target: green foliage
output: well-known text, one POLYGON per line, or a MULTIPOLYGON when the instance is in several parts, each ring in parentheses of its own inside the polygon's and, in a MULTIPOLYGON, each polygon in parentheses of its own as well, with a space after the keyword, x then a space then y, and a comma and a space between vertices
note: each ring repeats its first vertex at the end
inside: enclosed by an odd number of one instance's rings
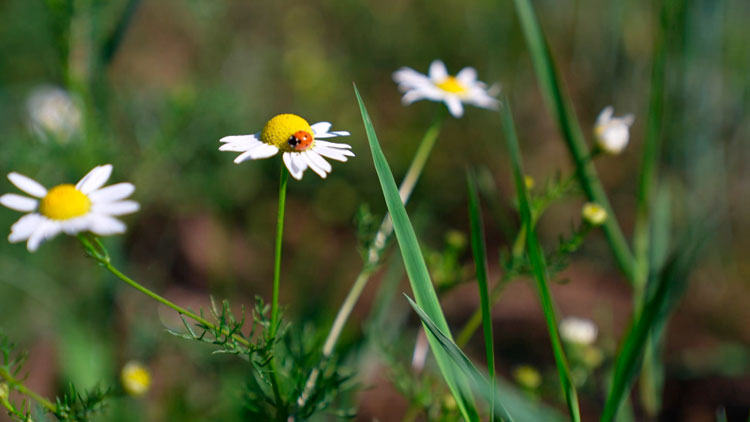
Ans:
POLYGON ((83 392, 79 392, 73 384, 70 384, 67 391, 62 397, 58 397, 56 401, 56 409, 54 412, 55 416, 62 422, 88 422, 97 413, 101 412, 106 405, 105 400, 112 396, 111 390, 107 389, 96 388, 83 392))

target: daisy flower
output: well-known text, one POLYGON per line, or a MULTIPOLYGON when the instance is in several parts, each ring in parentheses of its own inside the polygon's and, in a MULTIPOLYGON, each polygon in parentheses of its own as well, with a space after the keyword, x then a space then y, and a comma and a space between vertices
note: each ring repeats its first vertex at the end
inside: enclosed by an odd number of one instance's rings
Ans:
POLYGON ((607 106, 602 110, 597 118, 595 125, 594 132, 597 144, 602 150, 610 154, 619 154, 627 145, 629 141, 629 127, 634 123, 634 117, 631 113, 621 117, 613 117, 613 106, 607 106))
POLYGON ((572 343, 587 345, 594 343, 598 335, 598 329, 594 322, 588 319, 574 316, 570 316, 562 319, 559 325, 560 336, 565 340, 572 343))
POLYGON ((147 368, 142 364, 136 361, 130 361, 121 369, 121 383, 126 393, 132 396, 142 396, 148 391, 151 385, 151 374, 147 368))
POLYGON ((330 131, 331 123, 325 122, 320 122, 310 125, 305 119, 293 114, 280 114, 269 120, 260 132, 250 135, 228 136, 219 139, 223 144, 218 150, 239 152, 243 153, 235 158, 234 163, 240 163, 244 161, 271 157, 281 151, 283 160, 290 173, 295 179, 300 180, 308 167, 324 179, 332 169, 331 165, 323 157, 345 162, 348 157, 354 157, 350 144, 336 143, 320 140, 335 137, 351 135, 346 131, 330 131))
POLYGON ((464 103, 487 109, 497 109, 499 102, 494 96, 499 93, 499 87, 494 85, 488 89, 486 84, 477 80, 476 70, 471 67, 465 67, 455 76, 449 75, 444 62, 435 59, 430 66, 428 75, 424 75, 408 67, 401 68, 393 74, 393 78, 398 85, 399 90, 403 92, 402 103, 408 105, 419 100, 425 99, 444 102, 453 116, 457 118, 462 116, 464 103))
POLYGON ((582 216, 584 220, 588 223, 593 226, 599 226, 603 224, 606 220, 607 216, 607 211, 601 206, 595 203, 586 203, 582 208, 582 216))
POLYGON ((102 188, 111 175, 112 165, 107 164, 95 167, 75 185, 69 184, 58 185, 48 190, 31 178, 12 172, 7 176, 11 183, 32 197, 10 193, 0 196, 0 204, 17 211, 29 213, 13 224, 8 240, 12 243, 27 241, 27 247, 30 252, 34 252, 42 242, 55 236, 61 232, 72 235, 85 231, 90 231, 98 235, 110 235, 124 233, 126 225, 115 217, 135 212, 139 209, 139 204, 131 200, 125 200, 136 188, 130 183, 120 183, 102 188))

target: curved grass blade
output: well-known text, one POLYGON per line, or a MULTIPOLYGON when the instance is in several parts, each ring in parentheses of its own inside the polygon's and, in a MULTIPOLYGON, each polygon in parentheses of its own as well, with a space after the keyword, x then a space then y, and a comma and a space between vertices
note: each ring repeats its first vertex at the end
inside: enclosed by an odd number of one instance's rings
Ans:
MULTIPOLYGON (((394 179, 386 159, 381 149, 373 126, 361 97, 355 84, 354 88, 362 116, 376 171, 381 185, 388 210, 391 216, 398 243, 416 301, 435 323, 440 330, 450 337, 450 332, 428 272, 418 241, 401 199, 394 179)), ((466 376, 453 362, 440 345, 438 339, 432 335, 427 336, 442 374, 451 391, 464 418, 468 421, 479 421, 479 416, 470 389, 468 388, 466 376)))
POLYGON ((556 120, 576 166, 580 183, 589 200, 598 203, 606 209, 609 216, 602 227, 618 264, 629 282, 633 282, 634 263, 632 254, 620 227, 596 172, 581 128, 570 102, 563 92, 548 46, 529 0, 514 0, 521 27, 524 33, 541 90, 548 108, 556 120))
POLYGON ((476 269, 476 275, 480 297, 480 302, 484 335, 486 357, 490 383, 490 422, 494 421, 495 373, 494 350, 494 339, 492 327, 491 306, 489 294, 487 260, 483 224, 474 174, 467 170, 467 184, 469 196, 469 208, 471 235, 471 243, 476 269))
POLYGON ((503 129, 510 154, 514 178, 520 206, 522 225, 526 226, 527 251, 537 285, 537 289, 547 325, 551 341, 561 387, 570 413, 571 420, 577 422, 581 421, 576 389, 571 378, 569 369, 558 331, 558 324, 553 303, 548 285, 548 273, 543 252, 539 243, 529 204, 529 198, 524 179, 520 151, 508 99, 503 99, 501 110, 503 129))
MULTIPOLYGON (((454 364, 461 368, 462 372, 467 375, 476 391, 490 402, 494 401, 494 387, 480 372, 472 363, 468 357, 462 352, 451 338, 442 331, 422 308, 409 297, 405 295, 409 303, 425 325, 427 332, 431 333, 437 340, 440 346, 452 360, 454 364)), ((505 421, 513 422, 513 419, 499 402, 497 408, 492 410, 492 417, 496 414, 505 421)))

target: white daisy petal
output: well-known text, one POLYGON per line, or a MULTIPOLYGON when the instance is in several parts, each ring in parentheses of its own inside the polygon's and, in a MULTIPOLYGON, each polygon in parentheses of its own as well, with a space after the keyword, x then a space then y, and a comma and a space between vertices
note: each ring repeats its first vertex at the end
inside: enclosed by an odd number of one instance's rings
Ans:
POLYGON ((107 163, 106 165, 98 166, 93 169, 85 176, 80 180, 76 186, 76 189, 87 195, 103 186, 109 178, 112 172, 113 166, 107 163))
POLYGON ((477 74, 476 70, 472 67, 465 67, 456 75, 456 79, 465 86, 470 86, 475 83, 477 78, 477 74))
POLYGON ((0 204, 17 211, 26 212, 34 211, 37 207, 38 201, 34 199, 19 195, 15 194, 5 194, 0 197, 0 204))
POLYGON ((393 73, 392 78, 400 85, 405 85, 409 86, 422 85, 430 82, 429 78, 422 74, 408 67, 404 67, 393 73))
POLYGON ((128 197, 134 192, 135 186, 130 183, 119 183, 95 191, 87 195, 92 203, 118 201, 128 197))
POLYGON ((337 149, 351 149, 351 146, 347 144, 341 143, 336 143, 325 141, 319 141, 315 140, 315 145, 325 146, 325 147, 337 149))
POLYGON ((35 252, 42 242, 57 235, 61 230, 59 223, 45 218, 36 228, 29 237, 27 243, 27 249, 31 252, 35 252))
POLYGON ((39 214, 34 213, 32 214, 28 214, 22 217, 15 223, 11 227, 11 232, 8 238, 9 242, 14 243, 27 240, 31 235, 46 219, 39 214))
POLYGON ((276 146, 263 143, 260 144, 253 147, 242 154, 235 158, 234 162, 239 163, 251 159, 258 159, 267 158, 277 154, 279 150, 276 146))
POLYGON ((339 161, 344 162, 348 161, 347 156, 355 156, 352 152, 348 150, 335 149, 322 146, 315 146, 312 150, 318 154, 324 157, 330 158, 339 161))
POLYGON ((107 235, 120 234, 125 232, 126 228, 125 224, 116 218, 107 215, 97 214, 91 214, 90 219, 90 225, 89 230, 98 235, 107 235))
POLYGON ((47 194, 47 189, 37 182, 32 179, 28 177, 15 172, 11 172, 8 176, 9 181, 13 184, 19 189, 35 197, 42 198, 47 194))
POLYGON ((309 151, 306 151, 301 154, 301 156, 306 162, 309 168, 319 175, 320 177, 325 179, 327 175, 327 172, 318 166, 310 157, 307 153, 309 151))
POLYGON ((249 135, 227 136, 220 139, 220 142, 225 143, 218 148, 221 151, 243 152, 264 143, 258 139, 258 134, 249 135))
POLYGON ((75 235, 78 233, 88 230, 91 223, 91 214, 88 214, 81 217, 66 220, 59 222, 61 230, 65 233, 69 235, 75 235))
POLYGON ((303 170, 298 166, 293 157, 293 153, 285 152, 283 155, 283 160, 287 168, 292 176, 293 177, 298 180, 301 180, 303 172, 303 170))
POLYGON ((140 207, 139 203, 131 200, 123 201, 104 203, 100 203, 92 205, 92 212, 99 214, 118 216, 132 213, 138 211, 140 207))
POLYGON ((428 74, 430 79, 434 82, 438 83, 443 81, 449 76, 445 64, 440 60, 434 60, 430 65, 428 74))
POLYGON ((612 106, 610 105, 609 105, 602 110, 598 116, 595 124, 598 125, 606 124, 611 118, 613 114, 614 110, 612 106))
POLYGON ((451 95, 446 97, 444 101, 450 112, 454 117, 459 118, 463 115, 463 107, 460 99, 456 96, 451 95))
POLYGON ((313 133, 316 138, 322 135, 323 135, 327 134, 332 125, 330 122, 319 122, 312 125, 311 126, 313 133))

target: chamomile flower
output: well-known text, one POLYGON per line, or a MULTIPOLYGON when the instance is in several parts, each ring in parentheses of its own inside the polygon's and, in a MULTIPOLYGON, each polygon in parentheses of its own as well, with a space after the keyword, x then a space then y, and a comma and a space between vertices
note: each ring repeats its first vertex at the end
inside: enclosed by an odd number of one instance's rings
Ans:
POLYGON ((574 316, 570 316, 562 319, 559 326, 559 333, 563 340, 576 344, 587 345, 594 343, 596 340, 598 333, 598 329, 594 322, 588 319, 574 316))
POLYGON ((51 138, 63 144, 68 142, 76 133, 80 132, 82 121, 82 114, 79 106, 73 97, 66 91, 57 87, 44 85, 34 89, 28 98, 26 104, 29 117, 29 123, 32 131, 45 140, 51 138))
POLYGON ((444 102, 452 115, 457 118, 463 115, 463 103, 487 109, 496 109, 500 103, 494 96, 499 93, 499 88, 496 84, 489 88, 485 83, 477 80, 476 70, 471 67, 465 67, 454 76, 448 74, 445 64, 439 60, 434 60, 430 66, 428 76, 407 67, 402 68, 393 73, 393 78, 398 85, 399 90, 403 92, 402 103, 408 105, 419 100, 425 99, 433 101, 444 102))
POLYGON ((12 243, 27 241, 27 249, 31 252, 36 251, 40 244, 62 232, 72 235, 85 231, 90 231, 98 235, 110 235, 124 233, 126 225, 115 217, 136 212, 139 208, 139 204, 133 200, 125 200, 136 188, 130 183, 120 183, 106 187, 102 187, 110 177, 113 168, 109 164, 95 167, 75 185, 69 184, 58 185, 48 190, 31 178, 12 172, 7 176, 11 183, 32 197, 10 193, 0 196, 0 204, 17 211, 29 212, 13 224, 8 240, 12 243))
POLYGON ((330 131, 331 123, 321 122, 311 125, 303 118, 293 114, 281 114, 274 117, 267 122, 261 131, 250 135, 228 136, 219 139, 223 144, 218 150, 239 152, 243 153, 235 158, 234 163, 240 163, 244 161, 271 157, 281 151, 283 160, 290 173, 295 179, 300 180, 308 167, 324 179, 332 169, 331 165, 323 157, 344 162, 354 155, 349 144, 337 143, 320 140, 335 137, 351 135, 346 131, 330 131))
POLYGON ((129 361, 123 368, 121 372, 121 379, 122 385, 126 393, 132 396, 141 396, 147 392, 151 385, 151 375, 148 369, 140 363, 135 361, 129 361))
POLYGON ((605 152, 612 154, 619 154, 627 145, 629 141, 629 128, 633 123, 635 118, 633 114, 628 114, 621 117, 613 117, 614 110, 612 106, 607 106, 600 112, 595 124, 594 133, 598 147, 605 152))
POLYGON ((603 224, 606 220, 607 216, 607 211, 601 205, 594 203, 586 203, 582 208, 582 216, 585 221, 589 224, 593 226, 599 226, 603 224))

